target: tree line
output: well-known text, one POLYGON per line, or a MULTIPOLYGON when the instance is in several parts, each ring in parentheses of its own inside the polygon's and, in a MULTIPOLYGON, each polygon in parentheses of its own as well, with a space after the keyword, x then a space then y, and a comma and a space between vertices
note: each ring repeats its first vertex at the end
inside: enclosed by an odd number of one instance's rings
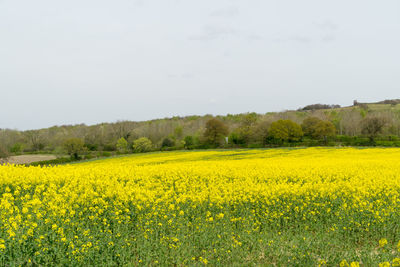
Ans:
POLYGON ((83 124, 56 126, 44 129, 24 131, 5 129, 0 129, 0 159, 12 154, 44 152, 58 154, 68 154, 73 158, 78 158, 82 155, 93 155, 93 153, 119 153, 142 152, 161 150, 250 147, 305 146, 330 145, 367 146, 375 145, 386 146, 400 146, 400 110, 397 105, 382 105, 383 108, 370 108, 366 105, 356 105, 352 107, 340 108, 331 104, 328 109, 320 109, 320 104, 316 104, 316 109, 310 109, 313 105, 294 111, 261 114, 251 113, 221 116, 215 116, 209 115, 199 116, 176 117, 142 122, 120 121, 113 123, 105 123, 89 126, 83 124))

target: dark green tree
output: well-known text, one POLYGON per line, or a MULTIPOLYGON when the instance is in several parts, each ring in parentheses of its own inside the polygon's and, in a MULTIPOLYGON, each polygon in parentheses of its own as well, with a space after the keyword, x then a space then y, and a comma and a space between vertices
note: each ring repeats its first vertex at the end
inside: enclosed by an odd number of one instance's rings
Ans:
POLYGON ((161 148, 166 148, 173 147, 175 146, 175 142, 171 139, 167 137, 163 139, 161 146, 161 148))
POLYGON ((193 136, 186 136, 184 139, 184 147, 187 149, 192 149, 195 144, 195 140, 194 140, 193 136))
POLYGON ((322 120, 316 117, 309 117, 305 119, 304 120, 301 125, 304 135, 307 136, 311 137, 313 136, 315 131, 316 125, 322 121, 322 120))

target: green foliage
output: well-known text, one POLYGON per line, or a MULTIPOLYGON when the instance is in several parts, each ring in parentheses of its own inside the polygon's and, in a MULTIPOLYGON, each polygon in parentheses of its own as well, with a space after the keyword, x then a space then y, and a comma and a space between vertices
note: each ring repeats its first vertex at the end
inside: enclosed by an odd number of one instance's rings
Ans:
POLYGON ((241 129, 236 129, 230 134, 228 139, 229 141, 229 143, 237 145, 243 145, 247 142, 246 141, 240 130, 241 129))
POLYGON ((193 136, 186 136, 184 139, 184 147, 187 149, 193 149, 195 145, 195 140, 193 136))
POLYGON ((23 151, 24 145, 21 143, 16 143, 11 147, 10 152, 13 153, 18 154, 22 152, 23 151))
POLYGON ((304 134, 306 136, 312 137, 314 135, 315 129, 317 124, 322 121, 322 120, 316 117, 307 117, 303 122, 301 126, 304 134))
POLYGON ((80 155, 86 151, 86 147, 84 146, 84 142, 82 139, 78 138, 71 138, 64 141, 64 148, 71 157, 72 158, 76 160, 80 159, 80 155))
POLYGON ((128 143, 125 138, 121 137, 117 142, 116 146, 117 150, 121 153, 126 153, 128 150, 128 143))
POLYGON ((244 115, 241 121, 241 125, 233 131, 229 137, 229 142, 231 142, 234 144, 238 145, 242 145, 249 144, 254 138, 254 127, 257 121, 258 117, 259 116, 255 113, 249 113, 244 115))
POLYGON ((335 127, 331 122, 327 121, 319 121, 315 126, 314 132, 312 136, 317 139, 322 139, 326 140, 328 137, 332 137, 335 136, 336 132, 336 128, 335 127))
POLYGON ((161 148, 170 148, 175 146, 175 142, 171 139, 167 137, 163 139, 161 146, 161 148))
POLYGON ((181 138, 183 134, 183 127, 181 126, 177 126, 174 130, 174 134, 177 138, 181 138))
POLYGON ((270 136, 277 140, 283 141, 287 141, 291 142, 295 141, 299 141, 303 135, 303 132, 300 125, 290 120, 279 120, 277 121, 272 123, 269 132, 270 136))
POLYGON ((225 136, 227 136, 228 132, 228 127, 221 121, 215 118, 211 118, 213 119, 208 120, 205 127, 206 128, 203 137, 204 135, 205 142, 213 146, 220 146, 224 141, 225 136))
POLYGON ((28 164, 25 165, 30 166, 50 166, 55 165, 64 164, 76 161, 77 160, 71 157, 69 158, 61 157, 63 158, 59 158, 51 160, 41 161, 28 164))
POLYGON ((133 144, 133 148, 134 152, 140 153, 147 152, 151 151, 153 147, 151 140, 145 137, 141 137, 141 138, 135 140, 133 144))

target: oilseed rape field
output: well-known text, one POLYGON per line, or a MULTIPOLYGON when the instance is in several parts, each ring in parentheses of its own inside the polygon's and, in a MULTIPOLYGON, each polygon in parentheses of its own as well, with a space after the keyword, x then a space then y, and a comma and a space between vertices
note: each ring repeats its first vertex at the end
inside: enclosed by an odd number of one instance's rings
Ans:
POLYGON ((0 166, 0 266, 213 266, 400 266, 400 149, 315 148, 299 149, 237 150, 150 153, 53 167, 29 167, 13 165, 0 166))

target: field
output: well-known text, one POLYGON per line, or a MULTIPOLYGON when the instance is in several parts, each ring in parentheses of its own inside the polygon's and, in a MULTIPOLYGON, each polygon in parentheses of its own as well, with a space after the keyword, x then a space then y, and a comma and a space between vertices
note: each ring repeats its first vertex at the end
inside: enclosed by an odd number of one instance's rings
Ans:
POLYGON ((262 266, 400 266, 400 149, 308 148, 304 149, 281 149, 150 153, 70 165, 47 167, 0 166, 0 265, 109 266, 262 266))
POLYGON ((16 156, 11 156, 7 161, 12 164, 27 164, 35 162, 50 160, 52 160, 58 158, 54 155, 20 155, 16 156))

